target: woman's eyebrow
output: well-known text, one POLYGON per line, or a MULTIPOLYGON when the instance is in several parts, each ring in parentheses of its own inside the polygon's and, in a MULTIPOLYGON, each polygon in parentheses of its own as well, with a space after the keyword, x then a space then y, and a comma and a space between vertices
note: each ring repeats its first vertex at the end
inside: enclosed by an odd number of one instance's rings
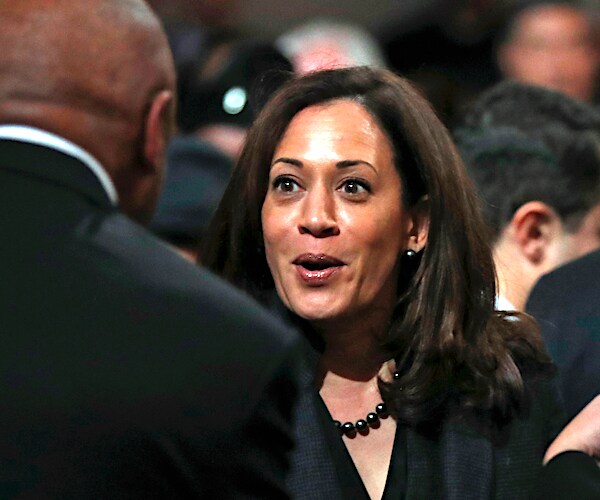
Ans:
POLYGON ((281 157, 276 159, 272 162, 271 167, 278 163, 284 163, 301 168, 305 165, 299 160, 291 158, 285 157, 281 157))
MULTIPOLYGON (((366 161, 362 160, 343 160, 336 163, 336 167, 342 169, 347 168, 361 164, 363 164, 369 167, 377 173, 377 171, 374 166, 370 163, 366 161)), ((283 163, 291 165, 302 169, 304 165, 302 161, 292 158, 285 157, 281 157, 276 159, 272 162, 271 167, 278 163, 283 163)))
POLYGON ((370 163, 364 160, 343 160, 336 163, 336 167, 341 169, 350 167, 362 164, 367 166, 377 173, 377 171, 374 166, 370 163))

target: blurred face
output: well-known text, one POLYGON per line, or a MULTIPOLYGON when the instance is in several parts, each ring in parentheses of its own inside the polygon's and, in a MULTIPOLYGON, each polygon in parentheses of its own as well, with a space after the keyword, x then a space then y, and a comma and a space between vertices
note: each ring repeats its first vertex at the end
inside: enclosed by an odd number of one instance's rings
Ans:
POLYGON ((341 44, 336 39, 331 39, 323 38, 305 47, 295 56, 293 61, 295 70, 300 74, 305 74, 312 71, 323 69, 334 68, 352 65, 352 61, 350 61, 341 44))
POLYGON ((376 309, 387 308, 390 315, 396 298, 396 281, 399 255, 408 247, 411 218, 403 208, 401 180, 394 166, 392 147, 387 137, 367 111, 357 103, 345 100, 309 107, 299 112, 290 123, 275 151, 270 168, 269 187, 262 209, 262 223, 267 261, 279 295, 288 308, 303 318, 312 321, 355 318, 359 321, 366 320, 376 309))
POLYGON ((501 50, 499 62, 505 76, 525 83, 549 87, 581 100, 591 100, 593 96, 598 66, 598 52, 595 46, 590 26, 585 16, 577 10, 567 6, 545 6, 528 11, 522 14, 516 25, 513 39, 501 50))

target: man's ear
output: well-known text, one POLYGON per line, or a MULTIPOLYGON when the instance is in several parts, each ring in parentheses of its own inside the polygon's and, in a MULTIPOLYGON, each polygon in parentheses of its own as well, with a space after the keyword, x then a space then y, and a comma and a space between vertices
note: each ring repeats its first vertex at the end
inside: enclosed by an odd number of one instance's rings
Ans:
POLYGON ((149 111, 146 115, 144 145, 143 152, 146 166, 150 169, 153 174, 162 172, 168 142, 174 130, 174 95, 172 91, 168 90, 162 90, 153 97, 149 111))
POLYGON ((562 226, 560 218, 556 212, 549 206, 543 202, 533 201, 524 204, 514 213, 511 223, 517 243, 523 255, 533 264, 537 265, 542 264, 548 256, 551 245, 561 230, 562 226))
POLYGON ((410 223, 408 232, 409 240, 407 248, 411 249, 418 253, 424 248, 427 242, 430 222, 429 198, 427 195, 420 198, 409 210, 410 223))

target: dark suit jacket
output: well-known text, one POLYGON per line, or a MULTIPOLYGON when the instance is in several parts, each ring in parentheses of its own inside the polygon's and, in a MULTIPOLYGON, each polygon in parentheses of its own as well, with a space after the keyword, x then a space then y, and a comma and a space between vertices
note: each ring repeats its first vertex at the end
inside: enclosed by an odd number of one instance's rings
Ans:
POLYGON ((0 498, 285 498, 284 477, 292 444, 290 421, 297 388, 295 372, 297 337, 249 300, 207 272, 189 264, 112 206, 95 176, 76 159, 46 148, 2 139, 0 149, 0 498))
MULTIPOLYGON (((542 469, 542 461, 545 450, 564 425, 564 413, 553 378, 529 383, 534 398, 528 413, 511 422, 505 442, 493 442, 470 426, 455 419, 447 419, 439 437, 434 439, 426 437, 409 428, 406 433, 406 500, 431 500, 435 499, 460 500, 504 499, 509 500, 528 499, 534 490, 536 480, 542 469)), ((325 432, 337 432, 333 426, 322 426, 318 406, 323 404, 313 387, 314 357, 308 352, 304 357, 301 397, 297 407, 296 447, 292 459, 292 469, 287 482, 294 498, 309 500, 339 500, 363 498, 354 492, 346 490, 345 481, 340 476, 346 472, 337 467, 325 432)))
POLYGON ((545 343, 553 359, 559 368, 560 386, 568 416, 573 417, 594 397, 600 393, 600 249, 579 259, 563 266, 542 277, 533 289, 527 304, 527 312, 531 314, 539 321, 545 343))
POLYGON ((582 453, 571 451, 556 455, 544 468, 538 480, 534 498, 541 500, 598 500, 600 496, 600 469, 592 458, 582 453))

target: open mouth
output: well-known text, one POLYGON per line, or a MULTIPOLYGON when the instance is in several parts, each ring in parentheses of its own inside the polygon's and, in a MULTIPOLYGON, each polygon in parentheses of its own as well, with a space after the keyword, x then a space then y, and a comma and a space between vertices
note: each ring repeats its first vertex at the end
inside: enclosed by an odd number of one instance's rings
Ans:
POLYGON ((293 261, 293 264, 300 266, 309 271, 322 271, 330 268, 343 266, 344 262, 334 257, 323 254, 302 254, 293 261))
POLYGON ((347 264, 334 257, 323 254, 313 254, 307 253, 299 256, 293 261, 299 276, 309 287, 319 287, 324 286, 331 282, 337 274, 338 270, 347 264))

